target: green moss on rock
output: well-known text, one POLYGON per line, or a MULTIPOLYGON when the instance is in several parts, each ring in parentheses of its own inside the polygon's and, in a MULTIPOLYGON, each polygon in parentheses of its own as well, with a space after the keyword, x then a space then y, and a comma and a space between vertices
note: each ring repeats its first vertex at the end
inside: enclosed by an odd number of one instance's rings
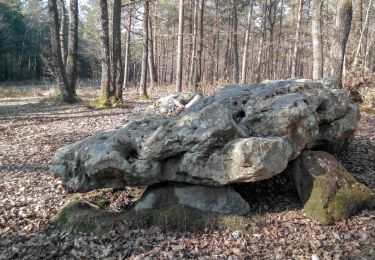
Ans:
POLYGON ((92 218, 92 214, 86 214, 90 211, 94 211, 95 209, 89 205, 83 202, 73 201, 67 204, 56 216, 53 220, 53 222, 59 230, 78 232, 90 233, 95 230, 94 222, 92 218))
POLYGON ((304 151, 300 157, 292 163, 290 169, 293 174, 298 193, 303 204, 306 215, 322 224, 333 224, 336 220, 345 219, 353 215, 361 209, 371 207, 374 200, 374 193, 364 185, 355 180, 353 176, 331 155, 327 153, 318 151, 304 151))
POLYGON ((304 210, 309 217, 317 221, 322 224, 331 224, 334 220, 322 206, 326 204, 328 200, 330 195, 334 190, 332 183, 326 180, 326 176, 322 176, 317 178, 303 187, 302 192, 301 200, 304 205, 304 210))
POLYGON ((365 186, 355 181, 351 186, 345 185, 338 190, 336 192, 330 199, 328 203, 328 210, 335 220, 336 219, 347 218, 355 214, 359 210, 364 207, 370 207, 370 204, 373 199, 373 194, 371 190, 365 186))
POLYGON ((209 229, 245 230, 251 220, 243 216, 234 215, 220 214, 195 209, 185 205, 175 204, 159 209, 151 209, 139 211, 132 211, 127 214, 127 216, 133 215, 138 220, 143 219, 142 223, 137 222, 144 228, 147 228, 153 226, 158 226, 166 230, 189 231, 209 229))
POLYGON ((60 230, 71 232, 81 232, 99 234, 114 230, 147 229, 153 226, 159 226, 162 230, 185 231, 189 231, 209 229, 240 230, 245 231, 252 221, 251 219, 243 216, 219 214, 199 210, 186 206, 178 204, 170 205, 166 207, 155 209, 148 209, 137 211, 132 209, 121 212, 111 212, 97 207, 92 203, 82 200, 77 200, 68 203, 57 215, 53 221, 56 227, 60 230))

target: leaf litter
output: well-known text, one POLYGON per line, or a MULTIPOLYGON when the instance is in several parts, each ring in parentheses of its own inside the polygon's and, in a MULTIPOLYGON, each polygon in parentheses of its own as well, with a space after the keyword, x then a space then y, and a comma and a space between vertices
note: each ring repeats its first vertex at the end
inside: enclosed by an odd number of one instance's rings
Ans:
MULTIPOLYGON (((340 221, 333 226, 322 226, 310 220, 305 216, 296 196, 288 181, 280 177, 252 187, 253 196, 249 196, 252 212, 248 217, 254 220, 246 231, 216 230, 208 230, 192 232, 178 232, 162 230, 156 226, 146 230, 112 230, 102 235, 80 233, 76 234, 57 231, 51 223, 52 219, 72 195, 65 192, 59 179, 53 176, 49 169, 51 158, 57 149, 65 145, 78 141, 99 131, 112 130, 118 121, 135 106, 140 104, 128 102, 129 109, 91 110, 82 104, 66 105, 51 101, 43 101, 35 104, 0 106, 0 259, 90 259, 94 258, 107 259, 197 258, 204 259, 283 259, 287 258, 306 259, 336 259, 349 258, 375 259, 375 210, 365 210, 347 220, 340 221)), ((337 157, 357 179, 375 191, 375 114, 363 114, 354 140, 344 152, 337 157)), ((110 195, 108 210, 119 211, 134 203, 133 188, 125 188, 110 195)))

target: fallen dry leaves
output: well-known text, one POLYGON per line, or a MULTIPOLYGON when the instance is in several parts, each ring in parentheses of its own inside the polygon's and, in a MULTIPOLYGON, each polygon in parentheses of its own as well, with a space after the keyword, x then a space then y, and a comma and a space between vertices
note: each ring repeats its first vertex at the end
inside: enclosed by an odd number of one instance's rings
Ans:
MULTIPOLYGON (((343 257, 374 259, 375 253, 375 211, 364 211, 348 220, 339 222, 334 226, 321 226, 305 217, 294 191, 279 178, 254 187, 253 196, 249 196, 253 212, 248 216, 254 220, 246 232, 223 230, 207 230, 203 232, 187 232, 177 233, 153 227, 148 230, 119 231, 109 230, 105 235, 97 236, 90 234, 71 234, 60 232, 53 228, 50 221, 66 202, 71 195, 65 193, 59 180, 54 177, 49 170, 52 155, 60 147, 82 139, 96 132, 113 129, 118 120, 128 113, 129 109, 91 110, 81 104, 70 106, 54 102, 44 101, 36 104, 3 106, 0 102, 0 259, 90 259, 94 258, 109 259, 193 258, 212 259, 283 259, 287 258, 306 259, 339 259, 343 257)), ((375 115, 369 114, 362 117, 355 140, 339 158, 344 165, 362 182, 375 191, 375 115)), ((134 200, 128 188, 113 194, 110 200, 109 210, 120 210, 130 204, 134 200)))

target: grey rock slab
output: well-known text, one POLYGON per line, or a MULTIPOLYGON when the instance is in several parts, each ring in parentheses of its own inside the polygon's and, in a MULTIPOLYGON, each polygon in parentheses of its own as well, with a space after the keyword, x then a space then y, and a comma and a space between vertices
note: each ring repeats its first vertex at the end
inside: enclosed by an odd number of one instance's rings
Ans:
POLYGON ((201 94, 197 93, 185 92, 187 93, 173 93, 167 96, 163 97, 158 100, 152 105, 146 108, 146 112, 165 114, 170 114, 177 113, 181 111, 186 107, 190 107, 191 106, 197 102, 203 97, 201 94))
POLYGON ((229 186, 221 187, 214 187, 198 185, 193 185, 177 183, 163 183, 148 187, 142 196, 137 202, 134 208, 135 211, 158 208, 169 207, 178 204, 187 206, 201 210, 225 214, 235 214, 240 215, 250 213, 250 206, 240 195, 229 186))
POLYGON ((249 182, 266 179, 282 172, 290 161, 298 157, 303 150, 319 145, 328 145, 349 137, 354 132, 358 119, 358 109, 350 103, 347 92, 336 87, 335 82, 328 79, 318 81, 296 80, 269 81, 253 85, 228 85, 221 88, 214 94, 205 98, 192 94, 173 94, 149 107, 129 114, 121 122, 118 130, 96 134, 86 139, 58 150, 53 160, 51 170, 62 179, 63 185, 68 191, 87 191, 92 189, 106 187, 141 186, 166 181, 183 182, 200 185, 222 186, 233 183, 249 182), (183 106, 183 110, 167 115, 158 108, 170 105, 175 107, 177 101, 183 106))
POLYGON ((287 140, 280 138, 267 138, 251 137, 249 138, 239 138, 229 143, 222 148, 213 150, 209 154, 193 152, 187 152, 178 160, 173 158, 171 162, 166 162, 162 170, 162 178, 165 180, 172 180, 196 184, 215 185, 224 185, 231 183, 252 182, 270 178, 286 169, 288 162, 292 155, 292 149, 287 140))
POLYGON ((146 115, 149 116, 155 115, 170 116, 177 115, 181 112, 186 108, 188 108, 192 106, 196 103, 203 98, 203 95, 199 93, 189 92, 185 92, 181 93, 173 93, 159 99, 150 105, 141 105, 133 109, 133 113, 126 115, 121 121, 117 127, 123 127, 127 123, 136 120, 140 119, 146 115))
POLYGON ((345 115, 340 118, 319 126, 319 134, 316 140, 315 145, 326 144, 336 144, 346 140, 350 139, 354 136, 360 116, 359 110, 357 106, 349 103, 348 109, 345 115))

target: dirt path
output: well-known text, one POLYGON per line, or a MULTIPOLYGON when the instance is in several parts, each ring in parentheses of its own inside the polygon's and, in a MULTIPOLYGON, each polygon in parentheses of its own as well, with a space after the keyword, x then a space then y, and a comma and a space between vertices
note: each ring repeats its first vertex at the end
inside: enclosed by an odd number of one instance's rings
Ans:
MULTIPOLYGON (((11 103, 0 100, 0 259, 16 258, 39 259, 111 257, 118 259, 138 255, 171 258, 195 258, 201 256, 213 256, 222 260, 230 255, 243 257, 280 259, 298 257, 309 259, 313 256, 332 258, 339 258, 343 256, 375 258, 375 211, 363 211, 358 215, 346 221, 339 222, 334 226, 321 226, 311 221, 304 216, 294 192, 287 189, 277 181, 271 181, 260 188, 259 196, 252 205, 252 213, 249 217, 254 218, 255 223, 246 234, 210 230, 196 233, 176 233, 159 230, 155 228, 125 232, 112 231, 105 235, 98 237, 85 234, 67 234, 56 231, 50 224, 51 219, 66 202, 69 196, 62 188, 60 181, 53 176, 49 170, 50 158, 58 148, 82 139, 96 132, 113 129, 116 122, 127 113, 130 109, 92 110, 80 104, 71 106, 58 103, 45 101, 31 104, 26 101, 11 103)), ((354 141, 339 158, 355 177, 375 191, 375 114, 365 114, 362 118, 354 141)), ((126 190, 114 195, 118 201, 114 211, 127 204, 126 190)), ((130 103, 130 107, 137 105, 130 103)))

